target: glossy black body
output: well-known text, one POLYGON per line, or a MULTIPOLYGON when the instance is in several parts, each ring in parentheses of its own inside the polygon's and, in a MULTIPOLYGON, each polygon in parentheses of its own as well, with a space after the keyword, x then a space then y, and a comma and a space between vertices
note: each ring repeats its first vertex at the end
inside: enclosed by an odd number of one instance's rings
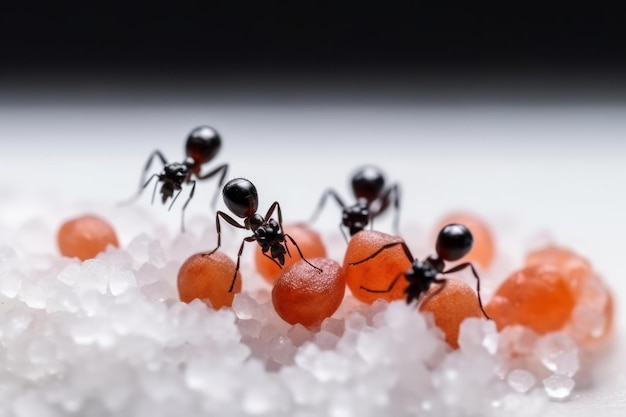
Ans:
POLYGON ((458 260, 467 254, 472 249, 473 239, 470 231, 462 224, 449 224, 442 228, 438 235, 436 246, 436 255, 431 255, 423 261, 413 257, 407 245, 403 242, 395 242, 384 245, 366 258, 356 262, 351 262, 350 265, 360 264, 374 258, 384 250, 401 245, 412 266, 405 272, 400 274, 393 279, 388 288, 379 290, 360 286, 365 291, 377 293, 387 293, 395 286, 400 277, 404 276, 408 284, 405 290, 407 304, 417 300, 430 289, 432 285, 436 283, 441 285, 431 296, 438 294, 445 287, 446 279, 439 276, 470 268, 477 281, 477 291, 479 306, 485 317, 489 318, 483 307, 480 295, 480 279, 475 269, 471 263, 461 263, 445 271, 445 262, 458 260))
POLYGON ((389 206, 393 204, 396 215, 394 219, 394 231, 398 235, 399 209, 399 184, 393 184, 386 188, 384 176, 381 170, 371 165, 367 165, 358 169, 351 178, 351 185, 356 201, 353 205, 346 205, 335 190, 331 189, 326 190, 322 196, 315 211, 311 217, 310 222, 314 222, 319 215, 325 204, 327 197, 331 195, 342 210, 342 220, 340 226, 342 234, 346 228, 351 236, 365 229, 367 225, 372 223, 373 219, 386 211, 389 206))
POLYGON ((221 173, 219 184, 213 199, 213 207, 217 197, 217 192, 223 183, 228 169, 228 164, 222 164, 209 172, 201 174, 202 166, 213 159, 221 148, 221 137, 216 130, 208 126, 201 126, 192 130, 187 138, 185 146, 186 157, 183 162, 169 162, 158 149, 152 152, 145 165, 141 176, 139 190, 135 198, 138 198, 141 193, 155 177, 157 179, 153 193, 152 202, 154 200, 158 184, 161 183, 160 194, 163 205, 171 199, 170 210, 181 192, 185 184, 191 186, 190 194, 182 209, 181 222, 181 228, 184 232, 184 212, 195 191, 196 180, 204 180, 221 173), (164 166, 159 174, 154 174, 146 181, 146 176, 154 158, 158 158, 164 166))
POLYGON ((217 247, 204 255, 209 256, 219 249, 221 245, 221 232, 220 217, 233 227, 252 231, 252 235, 243 239, 239 249, 236 266, 229 292, 233 290, 240 265, 240 261, 244 246, 246 242, 256 242, 261 247, 263 255, 269 258, 280 268, 285 265, 285 255, 291 256, 286 243, 287 239, 294 245, 302 259, 315 269, 319 269, 306 260, 294 239, 282 232, 282 212, 278 202, 273 203, 263 217, 257 213, 258 203, 258 196, 256 188, 249 180, 242 178, 237 178, 227 182, 223 189, 223 196, 226 206, 238 217, 243 219, 243 225, 221 210, 216 212, 217 247), (271 217, 276 209, 278 221, 271 217))

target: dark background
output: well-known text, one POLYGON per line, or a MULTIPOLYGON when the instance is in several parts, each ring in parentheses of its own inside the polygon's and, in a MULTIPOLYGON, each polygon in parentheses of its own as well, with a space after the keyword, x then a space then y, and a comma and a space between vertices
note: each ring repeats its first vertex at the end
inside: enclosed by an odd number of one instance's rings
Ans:
POLYGON ((33 74, 44 77, 62 74, 164 74, 175 72, 210 74, 226 73, 239 75, 308 73, 323 74, 347 73, 380 74, 392 72, 444 74, 499 73, 536 73, 545 75, 580 74, 606 74, 620 78, 626 67, 623 15, 611 7, 594 4, 583 6, 567 2, 536 6, 525 2, 504 2, 506 7, 480 6, 473 1, 462 4, 440 2, 438 7, 426 2, 388 3, 347 3, 302 1, 284 4, 272 1, 248 2, 238 1, 190 3, 111 3, 24 2, 3 6, 0 15, 0 41, 3 75, 33 74))

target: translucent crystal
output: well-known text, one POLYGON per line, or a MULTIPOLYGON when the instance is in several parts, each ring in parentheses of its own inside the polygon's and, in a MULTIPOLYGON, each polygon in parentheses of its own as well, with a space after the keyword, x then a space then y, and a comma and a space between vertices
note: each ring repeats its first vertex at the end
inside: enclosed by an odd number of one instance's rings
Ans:
POLYGON ((530 372, 526 370, 522 369, 515 369, 508 374, 506 379, 509 385, 516 391, 521 393, 525 393, 536 384, 536 377, 530 372))
POLYGON ((538 340, 536 347, 536 354, 544 366, 549 370, 557 374, 569 376, 575 375, 579 368, 578 347, 576 343, 567 335, 560 333, 549 333, 538 340))
POLYGON ((570 394, 575 385, 574 380, 568 376, 555 374, 543 380, 544 389, 550 398, 557 399, 561 400, 567 398, 570 394))

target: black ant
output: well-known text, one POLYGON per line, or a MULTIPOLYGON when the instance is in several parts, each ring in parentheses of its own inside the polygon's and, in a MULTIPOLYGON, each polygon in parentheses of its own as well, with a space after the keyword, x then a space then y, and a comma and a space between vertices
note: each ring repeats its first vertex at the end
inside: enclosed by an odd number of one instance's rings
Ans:
POLYGON ((429 298, 433 297, 443 290, 447 281, 445 278, 438 278, 437 276, 457 272, 469 267, 477 281, 477 292, 480 309, 486 318, 491 319, 484 310, 480 295, 480 279, 473 265, 469 262, 460 264, 444 271, 446 261, 457 261, 471 251, 473 243, 473 237, 468 228, 460 224, 449 224, 442 228, 437 238, 436 245, 436 255, 431 255, 423 262, 413 257, 407 245, 403 241, 386 244, 364 259, 356 262, 350 262, 349 265, 356 265, 367 261, 375 257, 383 251, 396 246, 400 244, 412 265, 408 271, 401 273, 392 280, 388 288, 384 290, 375 290, 361 286, 360 288, 366 291, 376 293, 386 293, 391 291, 400 277, 404 276, 408 283, 405 293, 407 297, 407 304, 411 302, 427 292, 434 282, 441 285, 429 298))
POLYGON ((255 241, 261 246, 263 254, 274 262, 281 269, 285 262, 285 254, 291 256, 286 243, 286 237, 294 245, 302 259, 311 266, 321 272, 321 269, 313 265, 305 258, 297 244, 291 236, 282 232, 282 212, 279 204, 276 200, 270 207, 264 217, 257 213, 258 203, 258 196, 256 188, 249 180, 242 178, 237 178, 227 182, 223 189, 223 196, 225 204, 236 216, 244 219, 242 225, 221 210, 216 212, 217 247, 204 255, 210 257, 221 245, 221 236, 220 217, 236 228, 251 230, 254 234, 243 239, 238 253, 236 266, 229 292, 232 292, 240 265, 240 260, 245 242, 251 242, 255 241), (272 218, 275 209, 278 214, 278 221, 272 218))
POLYGON ((367 225, 372 223, 374 218, 382 214, 392 202, 395 208, 394 229, 398 235, 399 209, 399 187, 397 183, 385 189, 385 180, 381 170, 373 166, 367 165, 357 170, 352 177, 351 182, 353 192, 357 200, 354 205, 348 206, 344 203, 335 190, 329 189, 324 192, 316 209, 310 219, 310 224, 315 221, 323 208, 328 196, 333 197, 342 210, 342 222, 339 227, 347 242, 347 237, 342 226, 348 229, 350 236, 354 236, 358 232, 364 230, 367 225))
POLYGON ((153 179, 157 177, 152 196, 153 203, 158 183, 162 183, 160 191, 163 205, 172 197, 172 201, 168 209, 169 211, 181 192, 183 184, 191 184, 191 190, 189 196, 182 209, 181 228, 184 232, 184 211, 195 193, 196 180, 202 180, 210 178, 221 172, 219 183, 212 200, 212 207, 215 207, 218 191, 224 181, 228 168, 228 164, 222 164, 209 172, 201 174, 202 165, 212 160, 221 148, 221 137, 216 130, 208 126, 201 126, 192 130, 186 139, 186 158, 182 163, 174 162, 169 163, 159 150, 153 151, 146 163, 141 176, 138 193, 130 201, 134 200, 140 196, 143 191, 153 179), (158 174, 153 174, 146 182, 146 175, 155 157, 159 158, 163 165, 163 170, 158 174))

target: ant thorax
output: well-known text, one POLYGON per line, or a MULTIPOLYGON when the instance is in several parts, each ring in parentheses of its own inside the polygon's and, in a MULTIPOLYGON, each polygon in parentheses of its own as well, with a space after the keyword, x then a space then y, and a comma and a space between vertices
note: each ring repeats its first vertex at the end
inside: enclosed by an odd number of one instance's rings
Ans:
POLYGON ((178 185, 180 185, 185 182, 189 174, 189 169, 187 165, 183 163, 170 163, 165 165, 161 174, 159 178, 163 181, 169 181, 178 185))
POLYGON ((444 269, 445 265, 444 260, 437 256, 431 255, 430 255, 426 258, 425 262, 432 266, 437 272, 438 273, 442 273, 444 269))
POLYGON ((368 205, 370 204, 364 199, 359 199, 357 203, 344 209, 342 219, 342 224, 350 230, 350 234, 353 235, 362 230, 366 227, 370 220, 370 215, 368 205))

